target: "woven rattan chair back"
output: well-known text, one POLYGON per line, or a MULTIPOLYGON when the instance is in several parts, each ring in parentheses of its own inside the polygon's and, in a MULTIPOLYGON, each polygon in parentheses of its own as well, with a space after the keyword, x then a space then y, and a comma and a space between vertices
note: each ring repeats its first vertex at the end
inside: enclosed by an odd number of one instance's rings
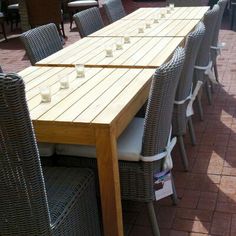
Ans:
MULTIPOLYGON (((194 68, 196 59, 200 46, 202 40, 204 36, 205 31, 205 27, 203 23, 201 22, 200 22, 192 33, 191 32, 187 38, 187 40, 185 46, 186 53, 185 60, 182 72, 181 73, 180 78, 177 89, 176 94, 175 100, 178 101, 183 101, 189 96, 192 89, 193 77, 194 68)), ((186 102, 180 105, 175 105, 174 108, 172 123, 173 129, 173 134, 176 135, 182 135, 186 133, 187 120, 186 111, 189 100, 186 101, 186 102)))
POLYGON ((152 156, 159 153, 164 151, 166 147, 170 131, 172 115, 174 100, 177 86, 180 74, 183 66, 185 55, 185 49, 181 48, 177 48, 171 60, 156 70, 152 80, 152 84, 151 88, 145 116, 144 127, 143 143, 142 148, 142 156, 152 156))
POLYGON ((201 0, 167 0, 167 3, 173 3, 176 4, 174 5, 178 7, 191 6, 201 6, 203 5, 203 1, 201 0))
POLYGON ((63 48, 60 36, 55 25, 56 24, 50 23, 52 24, 43 25, 28 31, 22 34, 20 37, 25 47, 27 54, 32 65, 33 65, 37 62, 58 51, 62 49, 63 48))
POLYGON ((1 235, 50 235, 50 222, 47 199, 45 192, 45 187, 38 152, 36 146, 35 137, 29 115, 25 97, 23 80, 19 77, 13 74, 3 75, 2 73, 0 76, 0 154, 0 194, 0 223, 1 235))
POLYGON ((80 12, 79 12, 73 16, 74 19, 77 27, 82 38, 104 27, 104 24, 99 10, 97 7, 93 7, 80 12))
POLYGON ((114 21, 118 20, 126 15, 125 11, 122 4, 121 0, 106 0, 104 3, 104 5, 105 11, 110 23, 114 22, 114 21))
MULTIPOLYGON (((216 23, 215 30, 213 34, 213 37, 211 46, 217 47, 218 45, 218 41, 219 33, 220 29, 223 16, 225 8, 228 2, 228 0, 219 0, 218 3, 219 7, 219 11, 218 18, 216 23)), ((217 55, 217 51, 215 50, 211 50, 211 56, 213 61, 215 62, 217 55)))
POLYGON ((219 7, 220 6, 216 5, 212 8, 212 10, 207 11, 204 16, 203 22, 205 26, 205 30, 206 30, 203 38, 196 61, 196 65, 199 66, 207 66, 209 62, 210 52, 210 48, 215 30, 216 23, 218 18, 219 11, 219 7))
POLYGON ((181 73, 180 80, 177 88, 176 95, 176 100, 179 101, 185 99, 190 93, 190 92, 192 85, 192 81, 195 63, 201 43, 205 33, 205 27, 204 25, 201 21, 196 27, 194 31, 188 35, 187 40, 185 45, 186 53, 185 60, 182 72, 181 73))

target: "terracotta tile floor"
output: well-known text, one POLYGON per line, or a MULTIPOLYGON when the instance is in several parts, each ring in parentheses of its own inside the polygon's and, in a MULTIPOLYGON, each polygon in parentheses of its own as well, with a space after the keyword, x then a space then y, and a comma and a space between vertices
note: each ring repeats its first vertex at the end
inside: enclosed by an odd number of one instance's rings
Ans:
MULTIPOLYGON (((226 16, 223 23, 224 30, 220 30, 220 40, 227 43, 218 60, 218 65, 220 81, 220 85, 215 86, 215 92, 213 96, 213 106, 208 105, 205 98, 203 99, 204 109, 204 121, 200 122, 197 116, 193 118, 197 137, 197 145, 192 148, 188 134, 185 138, 186 147, 189 159, 190 168, 190 172, 183 172, 178 150, 176 147, 173 153, 175 181, 179 198, 179 204, 176 206, 172 206, 170 199, 167 198, 155 203, 155 207, 162 236, 198 236, 209 235, 236 236, 236 44, 236 33, 227 29, 228 24, 226 16)), ((22 46, 18 38, 20 32, 16 30, 9 38, 9 42, 0 42, 0 64, 6 72, 19 71, 30 65, 22 46)), ((139 203, 123 202, 125 230, 127 235, 132 236, 150 236, 152 235, 148 220, 145 206, 139 203)), ((123 2, 128 13, 141 6, 158 6, 165 5, 165 2, 140 3, 127 0, 123 2)), ((70 32, 67 22, 66 27, 67 37, 66 46, 80 38, 75 28, 70 32)))

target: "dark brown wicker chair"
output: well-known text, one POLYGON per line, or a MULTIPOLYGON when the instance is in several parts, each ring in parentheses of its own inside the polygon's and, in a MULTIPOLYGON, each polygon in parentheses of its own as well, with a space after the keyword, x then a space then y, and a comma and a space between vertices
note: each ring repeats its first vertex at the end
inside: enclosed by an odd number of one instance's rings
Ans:
POLYGON ((45 0, 36 0, 32 1, 30 0, 26 0, 26 4, 28 13, 29 22, 30 26, 34 28, 35 27, 46 24, 50 23, 54 23, 57 26, 59 33, 65 37, 64 24, 63 20, 63 16, 61 8, 61 1, 57 0, 49 0, 51 1, 45 0))
POLYGON ((23 80, 15 74, 0 74, 0 180, 0 235, 67 235, 100 236, 100 231, 94 182, 94 175, 92 171, 88 169, 57 167, 46 167, 42 170, 34 135, 25 97, 24 86, 23 80))

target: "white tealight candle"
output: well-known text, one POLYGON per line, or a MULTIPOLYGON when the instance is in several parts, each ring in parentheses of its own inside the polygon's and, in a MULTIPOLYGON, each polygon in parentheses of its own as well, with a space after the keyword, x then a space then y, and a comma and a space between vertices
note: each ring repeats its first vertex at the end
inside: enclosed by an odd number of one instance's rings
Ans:
POLYGON ((124 43, 126 44, 130 43, 130 37, 127 35, 125 35, 124 38, 124 43))
POLYGON ((161 12, 161 18, 165 18, 166 12, 166 10, 164 8, 161 12))
POLYGON ((172 11, 174 10, 174 3, 170 3, 169 6, 172 11))
POLYGON ((82 64, 77 64, 75 65, 76 73, 78 78, 82 78, 85 77, 85 72, 84 65, 82 64))
POLYGON ((64 77, 60 79, 60 87, 61 89, 65 89, 69 88, 69 81, 68 77, 64 77))
POLYGON ((120 39, 116 41, 116 50, 122 50, 123 48, 123 46, 122 39, 120 39))
POLYGON ((155 17, 153 22, 155 23, 159 23, 160 17, 160 15, 158 13, 155 17))
POLYGON ((50 87, 41 87, 40 89, 41 101, 44 103, 51 102, 51 94, 50 87))
POLYGON ((171 12, 171 11, 170 7, 167 7, 166 12, 168 14, 172 13, 171 12))
POLYGON ((138 33, 144 33, 144 27, 140 26, 138 28, 138 33))
POLYGON ((145 26, 146 24, 146 28, 151 28, 151 22, 150 21, 146 21, 145 26))
POLYGON ((113 57, 113 51, 111 46, 107 46, 105 50, 106 53, 106 57, 113 57))

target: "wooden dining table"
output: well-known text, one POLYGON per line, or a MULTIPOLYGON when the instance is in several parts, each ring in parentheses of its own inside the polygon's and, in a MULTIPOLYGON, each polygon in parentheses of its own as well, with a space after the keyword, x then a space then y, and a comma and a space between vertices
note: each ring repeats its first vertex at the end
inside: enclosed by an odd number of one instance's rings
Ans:
POLYGON ((140 108, 144 103, 148 97, 151 79, 155 69, 106 68, 85 68, 85 77, 79 79, 76 75, 75 69, 70 67, 29 67, 18 74, 23 77, 26 87, 26 97, 37 140, 41 142, 92 145, 96 146, 96 151, 99 177, 102 208, 104 235, 123 235, 122 211, 120 195, 120 189, 117 150, 116 142, 120 135, 140 108), (51 92, 51 102, 47 103, 42 103, 39 88, 45 86, 50 88, 51 92), (65 77, 69 78, 69 89, 60 89, 60 80, 65 77))
MULTIPOLYGON (((165 16, 166 19, 172 19, 179 20, 183 19, 188 20, 201 20, 203 17, 205 13, 209 8, 209 6, 200 6, 198 7, 174 7, 173 11, 172 11, 165 16)), ((148 7, 144 8, 140 8, 124 17, 120 20, 146 20, 155 19, 155 16, 156 18, 158 14, 160 14, 163 9, 164 8, 159 8, 148 7)))
POLYGON ((73 67, 77 64, 83 64, 90 67, 98 67, 137 68, 157 68, 163 64, 172 54, 176 48, 184 43, 184 37, 134 37, 130 38, 130 43, 126 44, 122 44, 122 49, 116 50, 116 43, 122 41, 123 37, 87 37, 48 57, 36 63, 37 66, 66 66, 73 67), (112 56, 107 58, 106 51, 108 46, 112 51, 112 56))
POLYGON ((30 67, 20 72, 26 84, 26 95, 31 116, 38 141, 43 142, 91 145, 96 147, 102 210, 104 236, 123 236, 123 230, 121 202, 117 150, 117 139, 147 99, 152 76, 156 68, 164 64, 172 55, 176 47, 183 46, 188 33, 194 29, 208 8, 202 8, 199 14, 199 8, 177 8, 167 17, 162 19, 157 23, 152 22, 150 28, 146 26, 146 19, 150 22, 158 8, 143 8, 111 24, 81 40, 36 63, 36 67, 30 67), (39 88, 43 86, 50 87, 52 98, 50 103, 42 103, 39 88), (85 64, 85 78, 77 78, 75 70, 75 64, 85 64), (130 43, 123 44, 123 49, 115 50, 117 42, 123 39, 124 35, 130 37, 130 43), (69 89, 60 89, 59 80, 66 76, 70 82, 69 89), (108 46, 113 48, 113 57, 107 57, 106 51, 108 46), (143 25, 144 33, 138 32, 143 25))

